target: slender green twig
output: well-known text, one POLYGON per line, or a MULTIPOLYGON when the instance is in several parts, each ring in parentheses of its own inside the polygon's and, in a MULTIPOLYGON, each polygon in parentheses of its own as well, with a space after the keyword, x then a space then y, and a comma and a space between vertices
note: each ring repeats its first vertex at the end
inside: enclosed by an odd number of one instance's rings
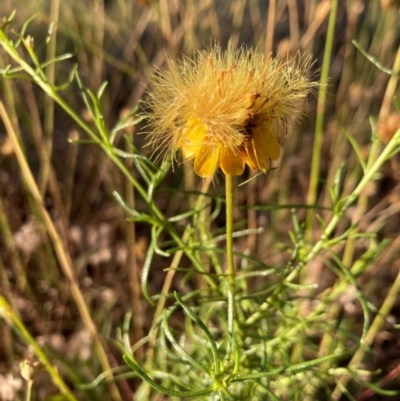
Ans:
POLYGON ((354 40, 352 40, 353 45, 373 64, 379 69, 387 74, 388 74, 398 79, 400 79, 400 75, 393 69, 385 67, 377 58, 367 52, 361 45, 358 41, 354 40))
MULTIPOLYGON (((348 365, 351 369, 357 366, 362 360, 368 348, 373 342, 375 338, 393 307, 400 293, 400 273, 398 273, 395 281, 388 293, 383 304, 368 331, 363 342, 360 346, 348 365)), ((335 401, 339 400, 342 394, 342 390, 350 380, 350 376, 342 376, 334 391, 333 391, 331 399, 335 401)))
MULTIPOLYGON (((61 267, 71 286, 71 292, 85 326, 91 335, 93 340, 96 353, 104 370, 108 372, 112 379, 112 374, 110 365, 108 361, 107 355, 101 342, 98 330, 92 318, 88 307, 78 284, 72 261, 58 232, 49 214, 44 205, 44 201, 29 166, 11 122, 2 102, 0 100, 0 116, 3 121, 10 139, 11 139, 24 179, 29 190, 38 207, 39 212, 53 245, 56 254, 61 267)), ((115 400, 120 400, 119 392, 115 384, 111 382, 110 389, 115 400)))
MULTIPOLYGON (((170 288, 178 266, 180 262, 183 255, 183 251, 179 251, 175 253, 175 254, 171 263, 170 268, 171 268, 166 275, 154 315, 152 323, 152 327, 154 327, 149 337, 149 346, 147 354, 148 358, 152 356, 154 352, 154 344, 157 338, 158 328, 155 326, 165 308, 165 306, 170 288)), ((182 241, 185 242, 189 239, 191 227, 191 225, 187 224, 182 237, 182 241)), ((202 204, 204 201, 204 195, 199 195, 194 206, 194 210, 200 209, 202 204)), ((212 179, 208 179, 203 182, 201 193, 206 193, 208 189, 212 179)))
MULTIPOLYGON (((185 248, 185 244, 180 236, 176 231, 173 226, 166 221, 161 211, 149 197, 146 190, 132 174, 125 164, 117 154, 114 147, 107 140, 105 132, 99 132, 100 136, 80 117, 49 83, 43 71, 32 68, 19 54, 5 33, 3 29, 0 29, 0 44, 4 49, 41 88, 46 94, 53 98, 78 125, 107 155, 123 174, 148 205, 152 213, 159 221, 163 223, 179 247, 185 248)), ((185 252, 187 256, 198 270, 203 270, 201 262, 194 256, 192 252, 185 252)), ((34 53, 29 39, 25 39, 24 43, 30 55, 36 60, 36 56, 34 53)), ((211 287, 216 285, 210 282, 211 287)))
MULTIPOLYGON (((51 168, 51 159, 53 144, 54 120, 54 100, 50 97, 44 97, 44 125, 43 130, 44 136, 43 140, 44 152, 42 152, 43 159, 41 160, 42 164, 38 184, 42 195, 44 195, 51 168)), ((50 26, 46 58, 49 61, 54 59, 56 55, 58 19, 59 15, 60 0, 51 1, 51 16, 52 22, 50 26)), ((55 63, 50 63, 46 68, 46 75, 50 85, 54 85, 55 81, 55 63)))
MULTIPOLYGON (((323 133, 324 128, 325 106, 327 94, 327 86, 330 68, 332 51, 333 47, 335 26, 339 0, 333 0, 330 14, 327 37, 325 46, 318 98, 316 124, 312 157, 312 163, 310 177, 310 183, 307 196, 307 204, 312 205, 316 204, 319 172, 320 164, 323 133)), ((306 238, 311 236, 312 230, 312 222, 313 210, 308 210, 307 215, 306 226, 308 231, 307 232, 306 238)))
POLYGON ((53 382, 61 392, 67 400, 72 401, 77 401, 77 400, 61 377, 58 371, 51 363, 42 349, 31 335, 19 317, 8 303, 4 297, 0 296, 0 316, 4 318, 25 342, 31 346, 35 353, 35 354, 50 376, 53 382))
MULTIPOLYGON (((326 246, 326 242, 336 228, 344 214, 349 208, 359 197, 361 193, 368 184, 373 181, 375 176, 384 163, 394 154, 400 145, 400 128, 388 144, 381 153, 374 163, 365 171, 364 175, 356 187, 350 195, 341 200, 341 206, 334 215, 326 226, 321 237, 309 251, 306 256, 288 276, 285 281, 288 283, 293 282, 303 268, 318 255, 321 250, 326 246)), ((261 316, 268 307, 269 303, 268 301, 262 304, 257 312, 247 319, 246 324, 251 324, 261 316)))
MULTIPOLYGON (((374 177, 383 164, 389 159, 399 146, 400 140, 400 130, 398 130, 389 143, 376 160, 376 161, 365 173, 363 177, 352 193, 344 199, 342 205, 332 218, 326 227, 321 238, 314 246, 307 255, 306 262, 307 263, 313 259, 319 252, 323 248, 327 238, 331 235, 333 231, 337 226, 343 215, 353 203, 360 195, 362 191, 368 183, 374 180, 374 177)), ((292 281, 298 274, 294 271, 289 276, 287 281, 292 281)))
POLYGON ((25 400, 27 401, 31 401, 32 391, 33 385, 33 381, 31 380, 30 379, 27 383, 27 387, 26 396, 25 400))

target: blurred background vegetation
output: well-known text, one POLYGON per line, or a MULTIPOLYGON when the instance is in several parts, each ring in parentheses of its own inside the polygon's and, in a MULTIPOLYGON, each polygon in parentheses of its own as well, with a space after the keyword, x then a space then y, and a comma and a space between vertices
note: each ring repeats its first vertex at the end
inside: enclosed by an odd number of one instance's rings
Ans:
MULTIPOLYGON (((96 93, 104 81, 109 82, 101 102, 105 126, 109 129, 133 110, 145 94, 151 75, 169 57, 190 56, 218 40, 225 48, 229 40, 237 45, 248 44, 267 54, 271 52, 283 58, 298 51, 314 54, 316 81, 320 77, 332 1, 266 0, 120 0, 42 1, 2 0, 0 17, 7 17, 16 9, 15 19, 7 29, 10 38, 30 19, 24 33, 34 39, 34 50, 42 62, 70 52, 74 57, 45 67, 49 82, 59 85, 66 82, 75 65, 85 86, 96 93)), ((0 96, 21 143, 51 219, 68 251, 80 290, 103 342, 110 367, 123 366, 120 350, 113 342, 129 311, 133 313, 129 334, 132 345, 148 334, 155 310, 142 296, 140 280, 150 239, 150 228, 147 224, 126 222, 127 216, 112 194, 115 190, 140 212, 148 207, 100 148, 91 144, 73 145, 68 141, 88 138, 57 104, 28 79, 13 80, 0 77, 0 96)), ((330 190, 336 182, 338 169, 342 169, 340 188, 342 195, 350 194, 363 172, 350 141, 358 143, 361 155, 368 155, 374 130, 385 144, 400 126, 400 115, 392 98, 399 95, 398 81, 379 69, 376 64, 400 72, 400 3, 388 0, 340 0, 337 14, 318 172, 315 204, 330 206, 330 190), (356 40, 373 58, 371 63, 351 41, 356 40)), ((37 207, 25 184, 4 124, 0 122, 0 281, 1 291, 28 330, 69 383, 90 383, 105 370, 93 351, 93 341, 71 296, 71 282, 66 279, 37 207)), ((303 124, 288 133, 282 157, 267 177, 259 176, 237 190, 235 219, 240 229, 250 229, 249 234, 236 240, 235 248, 271 266, 283 265, 289 257, 283 252, 290 244, 287 233, 292 227, 291 206, 308 204, 315 128, 316 98, 310 98, 303 124), (266 205, 287 205, 278 210, 269 209, 266 205), (263 232, 256 234, 257 227, 264 227, 263 232)), ((334 234, 338 236, 354 223, 360 232, 370 235, 385 246, 358 280, 368 302, 377 310, 385 299, 400 268, 400 160, 396 155, 381 168, 379 176, 366 187, 360 200, 349 209, 334 234)), ((374 380, 389 388, 399 389, 400 337, 397 328, 400 305, 397 301, 374 341, 371 354, 363 367, 376 373, 374 380)), ((34 352, 20 337, 15 336, 7 319, 0 321, 0 400, 22 400, 27 386, 19 374, 19 362, 33 359, 34 352)), ((189 165, 178 165, 166 177, 157 191, 156 202, 167 218, 185 212, 190 198, 185 191, 201 190, 202 181, 194 176, 189 165)), ((138 379, 128 379, 117 382, 118 390, 103 385, 88 395, 82 389, 74 391, 78 399, 117 400, 116 391, 123 400, 134 399, 138 379)), ((335 303, 347 329, 358 336, 362 329, 362 311, 350 289, 335 303)), ((315 258, 303 277, 304 283, 319 283, 319 293, 330 288, 335 279, 324 258, 315 258)), ((369 250, 369 240, 349 241, 335 249, 349 267, 369 250)), ((152 263, 148 284, 151 295, 159 293, 164 283, 169 260, 156 255, 152 263)), ((75 82, 59 93, 89 125, 93 122, 75 82)), ((57 389, 48 376, 43 374, 36 378, 33 400, 56 400, 57 389)), ((149 155, 138 125, 125 132, 143 154, 149 155)), ((175 277, 172 287, 183 291, 203 286, 202 280, 184 282, 175 277)), ((353 396, 358 400, 385 400, 357 386, 353 396)), ((309 240, 321 236, 322 226, 314 219, 307 234, 309 240)), ((216 198, 224 193, 219 177, 209 190, 216 198)), ((0 70, 12 63, 5 52, 0 50, 0 70)), ((212 224, 217 233, 225 224, 223 213, 212 224)), ((307 209, 298 207, 296 211, 299 221, 305 221, 307 209)), ((131 160, 127 159, 126 166, 140 179, 131 160)), ((117 136, 117 143, 122 149, 127 145, 117 136)), ((243 181, 253 174, 246 172, 243 181)))

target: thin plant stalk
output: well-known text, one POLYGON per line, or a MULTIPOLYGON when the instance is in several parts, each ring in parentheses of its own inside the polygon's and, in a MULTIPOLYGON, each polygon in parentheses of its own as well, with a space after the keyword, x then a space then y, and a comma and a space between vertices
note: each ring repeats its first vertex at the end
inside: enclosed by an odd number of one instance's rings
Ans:
MULTIPOLYGON (((400 272, 399 272, 393 285, 389 291, 382 305, 366 335, 363 342, 360 346, 348 365, 350 369, 357 366, 362 360, 368 349, 372 344, 382 326, 385 322, 387 317, 392 309, 400 293, 400 272)), ((331 401, 335 401, 339 400, 342 394, 342 389, 346 386, 350 379, 350 376, 342 376, 339 381, 340 383, 336 387, 332 394, 331 401)))
MULTIPOLYGON (((369 182, 373 181, 376 174, 385 161, 387 161, 398 146, 400 139, 400 130, 398 130, 390 142, 381 153, 374 164, 366 171, 363 177, 350 196, 348 196, 340 210, 333 216, 326 228, 322 237, 314 246, 306 258, 307 262, 314 258, 323 247, 326 240, 332 233, 336 227, 345 212, 360 195, 362 191, 369 182)), ((289 276, 290 281, 297 275, 294 271, 289 276)))
POLYGON ((31 401, 31 399, 33 384, 34 382, 31 380, 30 379, 27 383, 27 387, 26 396, 25 400, 27 401, 31 401))
MULTIPOLYGON (((78 151, 78 147, 72 146, 68 148, 67 152, 65 173, 63 197, 65 206, 65 215, 68 222, 71 216, 73 190, 75 173, 77 163, 78 151)), ((73 130, 69 135, 69 141, 79 141, 79 131, 73 130)))
POLYGON ((235 339, 234 332, 235 324, 238 314, 235 297, 236 291, 235 270, 233 248, 233 207, 234 197, 233 180, 231 175, 225 173, 225 189, 226 211, 226 247, 227 269, 227 277, 229 286, 228 299, 228 329, 232 337, 232 351, 234 354, 234 345, 235 339))
MULTIPOLYGON (((60 236, 56 229, 52 220, 44 205, 44 201, 41 195, 28 164, 10 120, 1 100, 0 102, 0 114, 12 143, 23 176, 27 186, 36 204, 48 234, 53 244, 55 252, 61 267, 71 286, 72 295, 76 303, 82 319, 83 323, 93 339, 95 350, 104 371, 108 372, 109 378, 112 379, 113 377, 106 353, 101 342, 97 327, 91 317, 90 312, 78 284, 72 262, 60 236)), ((114 400, 121 400, 118 389, 114 382, 110 382, 110 391, 114 400)))
MULTIPOLYGON (((183 255, 183 251, 181 250, 175 253, 171 263, 170 268, 164 280, 164 282, 156 308, 151 326, 155 328, 151 333, 149 340, 149 345, 147 353, 147 357, 151 358, 154 353, 154 346, 157 336, 158 331, 155 325, 160 318, 164 309, 168 294, 174 277, 176 273, 176 269, 179 265, 180 262, 183 255)), ((190 224, 187 224, 182 237, 182 241, 185 243, 189 239, 191 228, 192 228, 190 224)), ((206 193, 211 183, 212 178, 207 178, 203 183, 201 190, 201 192, 206 193)), ((200 209, 204 200, 204 195, 198 196, 195 204, 194 205, 194 210, 200 209)))
MULTIPOLYGON (((309 251, 304 260, 300 262, 296 268, 292 270, 286 279, 288 283, 292 282, 309 262, 314 259, 325 246, 327 239, 331 236, 344 214, 349 208, 360 196, 365 187, 374 180, 374 178, 381 167, 393 154, 398 147, 400 142, 400 129, 399 129, 388 144, 383 150, 375 162, 365 171, 364 175, 352 193, 344 199, 341 207, 335 214, 327 224, 321 237, 309 251)), ((247 319, 246 324, 250 325, 260 317, 269 306, 268 300, 260 306, 259 310, 247 319)))
MULTIPOLYGON (((323 60, 317 104, 317 108, 316 123, 312 156, 312 161, 309 185, 307 196, 307 204, 311 206, 315 205, 317 201, 317 192, 320 173, 321 153, 323 140, 325 113, 325 106, 327 95, 327 87, 331 61, 338 5, 339 1, 334 0, 331 7, 323 60)), ((312 240, 314 211, 311 207, 307 212, 306 217, 306 231, 305 236, 306 240, 312 240)), ((305 269, 302 272, 302 280, 307 284, 310 280, 309 276, 310 272, 305 269)), ((319 277, 321 267, 318 267, 319 271, 315 270, 312 273, 313 277, 319 277)), ((302 304, 303 311, 307 306, 307 301, 302 304)))
POLYGON ((230 41, 236 46, 238 45, 240 34, 240 30, 243 25, 244 12, 245 8, 246 2, 238 0, 234 2, 232 9, 234 10, 233 15, 233 22, 232 20, 233 27, 233 31, 230 37, 230 41))
MULTIPOLYGON (((357 224, 359 219, 366 213, 369 201, 369 197, 367 193, 361 193, 357 203, 356 210, 357 212, 354 217, 352 223, 354 227, 352 230, 352 234, 346 243, 346 244, 342 261, 344 266, 348 266, 350 270, 353 260, 356 242, 357 224)), ((385 95, 385 99, 388 98, 392 99, 394 95, 394 92, 397 86, 397 79, 393 75, 389 81, 385 95)), ((329 333, 325 333, 321 341, 320 356, 324 355, 330 344, 331 340, 329 333)), ((380 151, 380 147, 377 143, 377 146, 371 146, 371 153, 369 157, 369 164, 372 165, 378 156, 380 151)), ((397 73, 400 69, 400 47, 393 66, 393 72, 397 73)), ((336 319, 340 309, 338 305, 335 305, 330 312, 330 320, 336 319)), ((380 117, 383 118, 387 116, 388 110, 387 104, 386 106, 384 101, 380 111, 380 117)))
MULTIPOLYGON (((380 118, 386 118, 389 113, 393 98, 394 97, 399 83, 399 79, 394 75, 392 75, 389 80, 386 89, 384 97, 379 115, 380 118)), ((394 63, 392 71, 395 74, 399 74, 400 68, 400 46, 399 46, 394 63)))
MULTIPOLYGON (((104 48, 103 40, 104 42, 105 26, 105 19, 104 0, 95 0, 93 5, 94 7, 93 12, 96 17, 96 23, 92 25, 94 29, 93 36, 93 41, 100 50, 104 48)), ((92 69, 93 73, 92 76, 92 87, 100 87, 102 79, 103 61, 103 50, 93 54, 92 69)))
MULTIPOLYGON (((400 292, 400 273, 399 273, 384 302, 380 310, 367 333, 364 342, 365 346, 360 347, 353 357, 348 366, 351 367, 361 362, 366 351, 366 347, 371 345, 387 316, 392 308, 397 296, 400 292)), ((386 117, 389 111, 389 104, 388 100, 393 98, 398 82, 396 77, 392 76, 389 81, 385 94, 384 100, 380 112, 380 117, 382 118, 386 117)), ((340 385, 337 385, 332 395, 332 400, 334 401, 339 399, 342 393, 342 389, 348 382, 350 379, 348 376, 340 378, 340 385)), ((350 265, 351 260, 354 250, 354 240, 350 240, 350 244, 347 243, 345 255, 347 258, 348 265, 350 265)), ((393 73, 398 73, 400 69, 400 49, 399 47, 393 67, 393 73)), ((357 215, 362 216, 366 208, 368 200, 367 194, 360 197, 361 205, 361 212, 357 215)), ((378 148, 375 148, 375 155, 377 155, 378 148)), ((359 204, 356 210, 359 210, 359 204)))
MULTIPOLYGON (((133 322, 135 331, 135 335, 137 339, 141 339, 144 336, 143 329, 145 317, 143 314, 143 308, 141 303, 140 284, 140 277, 138 264, 136 256, 135 247, 137 242, 136 233, 136 227, 134 222, 126 222, 125 231, 126 239, 128 247, 128 260, 127 265, 130 289, 131 291, 131 303, 132 311, 135 311, 135 318, 133 322)), ((133 209, 135 209, 135 189, 126 179, 125 184, 125 195, 127 204, 133 209)), ((133 159, 126 158, 126 164, 129 169, 133 169, 133 159)), ((126 141, 126 152, 132 152, 132 150, 129 141, 126 141)), ((134 131, 130 126, 127 131, 130 136, 134 136, 134 131)))
MULTIPOLYGON (((115 154, 114 149, 110 143, 106 143, 99 138, 96 133, 70 106, 46 80, 22 58, 14 47, 12 43, 5 34, 4 30, 0 29, 0 44, 9 55, 12 58, 20 65, 25 72, 29 74, 40 88, 48 95, 52 97, 77 124, 105 153, 108 157, 118 168, 149 206, 152 213, 159 221, 165 221, 164 217, 162 213, 155 203, 150 200, 145 189, 131 173, 119 156, 115 154)), ((167 225, 171 236, 178 245, 184 247, 185 245, 177 232, 173 229, 171 225, 167 225)), ((25 39, 24 44, 32 59, 36 60, 36 56, 34 53, 29 39, 25 39)), ((199 270, 202 270, 202 264, 193 256, 191 252, 186 252, 188 257, 199 270)), ((101 135, 105 134, 102 131, 101 135)))
MULTIPOLYGON (((319 178, 319 173, 321 158, 322 141, 323 137, 325 112, 325 106, 327 95, 327 87, 331 61, 337 12, 339 0, 333 0, 330 14, 327 37, 326 41, 321 74, 318 98, 316 124, 312 157, 312 163, 310 177, 310 183, 307 196, 307 204, 314 205, 317 198, 317 190, 319 178)), ((306 238, 310 239, 312 232, 313 209, 310 209, 307 214, 307 218, 306 222, 307 232, 306 238)))
MULTIPOLYGON (((398 80, 395 76, 391 76, 388 83, 385 93, 383 102, 380 110, 379 117, 382 119, 386 118, 389 112, 390 104, 397 88, 398 80)), ((354 238, 350 238, 346 245, 343 261, 344 264, 350 266, 352 261, 355 249, 355 244, 356 240, 354 236, 354 238)), ((360 218, 366 213, 369 200, 368 194, 361 194, 357 206, 356 210, 357 210, 356 218, 360 218)), ((400 47, 399 47, 393 67, 393 73, 397 74, 400 70, 400 47)), ((371 160, 375 161, 377 156, 379 155, 380 149, 378 146, 372 148, 374 153, 371 160)), ((354 226, 357 221, 353 221, 354 226)))
MULTIPOLYGON (((53 146, 54 116, 54 100, 50 97, 46 96, 44 100, 44 125, 43 129, 44 137, 44 150, 41 155, 43 156, 40 174, 38 183, 41 194, 44 195, 49 177, 51 168, 51 157, 53 146)), ((60 4, 60 0, 51 1, 51 6, 50 17, 52 22, 50 26, 49 37, 49 41, 46 54, 47 61, 53 60, 56 56, 57 40, 57 32, 59 12, 60 4)), ((50 85, 54 85, 55 79, 55 63, 50 63, 46 68, 46 75, 50 85)))
POLYGON ((266 32, 265 47, 265 56, 269 55, 272 51, 274 36, 275 21, 276 15, 276 0, 271 0, 269 3, 268 16, 268 20, 266 32))
POLYGON ((53 366, 42 349, 31 335, 24 324, 6 300, 6 299, 0 296, 0 316, 4 318, 9 325, 14 328, 24 341, 31 346, 34 351, 36 356, 51 377, 52 381, 68 401, 77 401, 77 400, 59 374, 57 369, 53 366))
POLYGON ((5 243, 10 251, 10 255, 12 264, 15 270, 16 282, 16 288, 22 292, 26 291, 27 294, 31 295, 32 292, 26 275, 26 271, 20 258, 18 252, 9 223, 7 219, 7 214, 1 198, 0 196, 0 232, 5 243))

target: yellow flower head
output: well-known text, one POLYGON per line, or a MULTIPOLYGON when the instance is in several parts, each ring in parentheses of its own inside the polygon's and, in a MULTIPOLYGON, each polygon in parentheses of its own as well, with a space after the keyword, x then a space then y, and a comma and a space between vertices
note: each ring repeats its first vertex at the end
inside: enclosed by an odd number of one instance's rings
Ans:
POLYGON ((184 159, 194 159, 194 171, 201 177, 211 176, 219 167, 226 175, 242 175, 246 164, 252 169, 259 169, 265 173, 269 168, 271 159, 277 161, 287 128, 287 121, 300 116, 302 102, 313 86, 309 79, 311 63, 309 57, 297 57, 292 60, 283 61, 269 57, 265 59, 263 55, 254 50, 243 47, 236 50, 231 45, 223 52, 218 44, 210 49, 199 52, 194 60, 185 59, 177 63, 169 59, 167 69, 159 71, 154 78, 153 83, 154 88, 148 102, 153 111, 150 121, 151 132, 149 136, 151 145, 156 149, 173 153, 180 148, 184 159))

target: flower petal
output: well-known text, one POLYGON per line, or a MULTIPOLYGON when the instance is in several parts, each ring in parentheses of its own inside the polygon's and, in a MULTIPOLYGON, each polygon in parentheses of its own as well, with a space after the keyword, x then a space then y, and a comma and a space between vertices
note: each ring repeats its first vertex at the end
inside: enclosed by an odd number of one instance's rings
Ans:
POLYGON ((251 140, 247 140, 244 145, 244 151, 242 155, 241 155, 243 159, 248 165, 252 170, 256 170, 258 167, 257 159, 254 148, 254 142, 251 138, 251 140))
POLYGON ((280 153, 280 147, 275 138, 273 134, 264 131, 260 129, 254 129, 253 132, 254 149, 257 157, 258 166, 261 171, 266 172, 269 168, 270 163, 270 159, 275 160, 279 159, 280 153))
POLYGON ((199 148, 203 145, 207 131, 207 126, 203 124, 196 118, 191 117, 187 122, 186 127, 182 130, 181 137, 178 142, 176 149, 181 148, 183 155, 185 159, 192 159, 199 152, 199 148))
POLYGON ((226 147, 222 147, 220 153, 219 159, 221 168, 225 174, 230 175, 239 175, 243 174, 244 169, 245 165, 244 160, 238 155, 233 152, 230 148, 226 147))
POLYGON ((204 145, 199 147, 195 155, 194 165, 194 169, 196 174, 202 177, 207 177, 213 174, 215 170, 218 166, 219 161, 220 147, 213 147, 208 145, 204 145))

